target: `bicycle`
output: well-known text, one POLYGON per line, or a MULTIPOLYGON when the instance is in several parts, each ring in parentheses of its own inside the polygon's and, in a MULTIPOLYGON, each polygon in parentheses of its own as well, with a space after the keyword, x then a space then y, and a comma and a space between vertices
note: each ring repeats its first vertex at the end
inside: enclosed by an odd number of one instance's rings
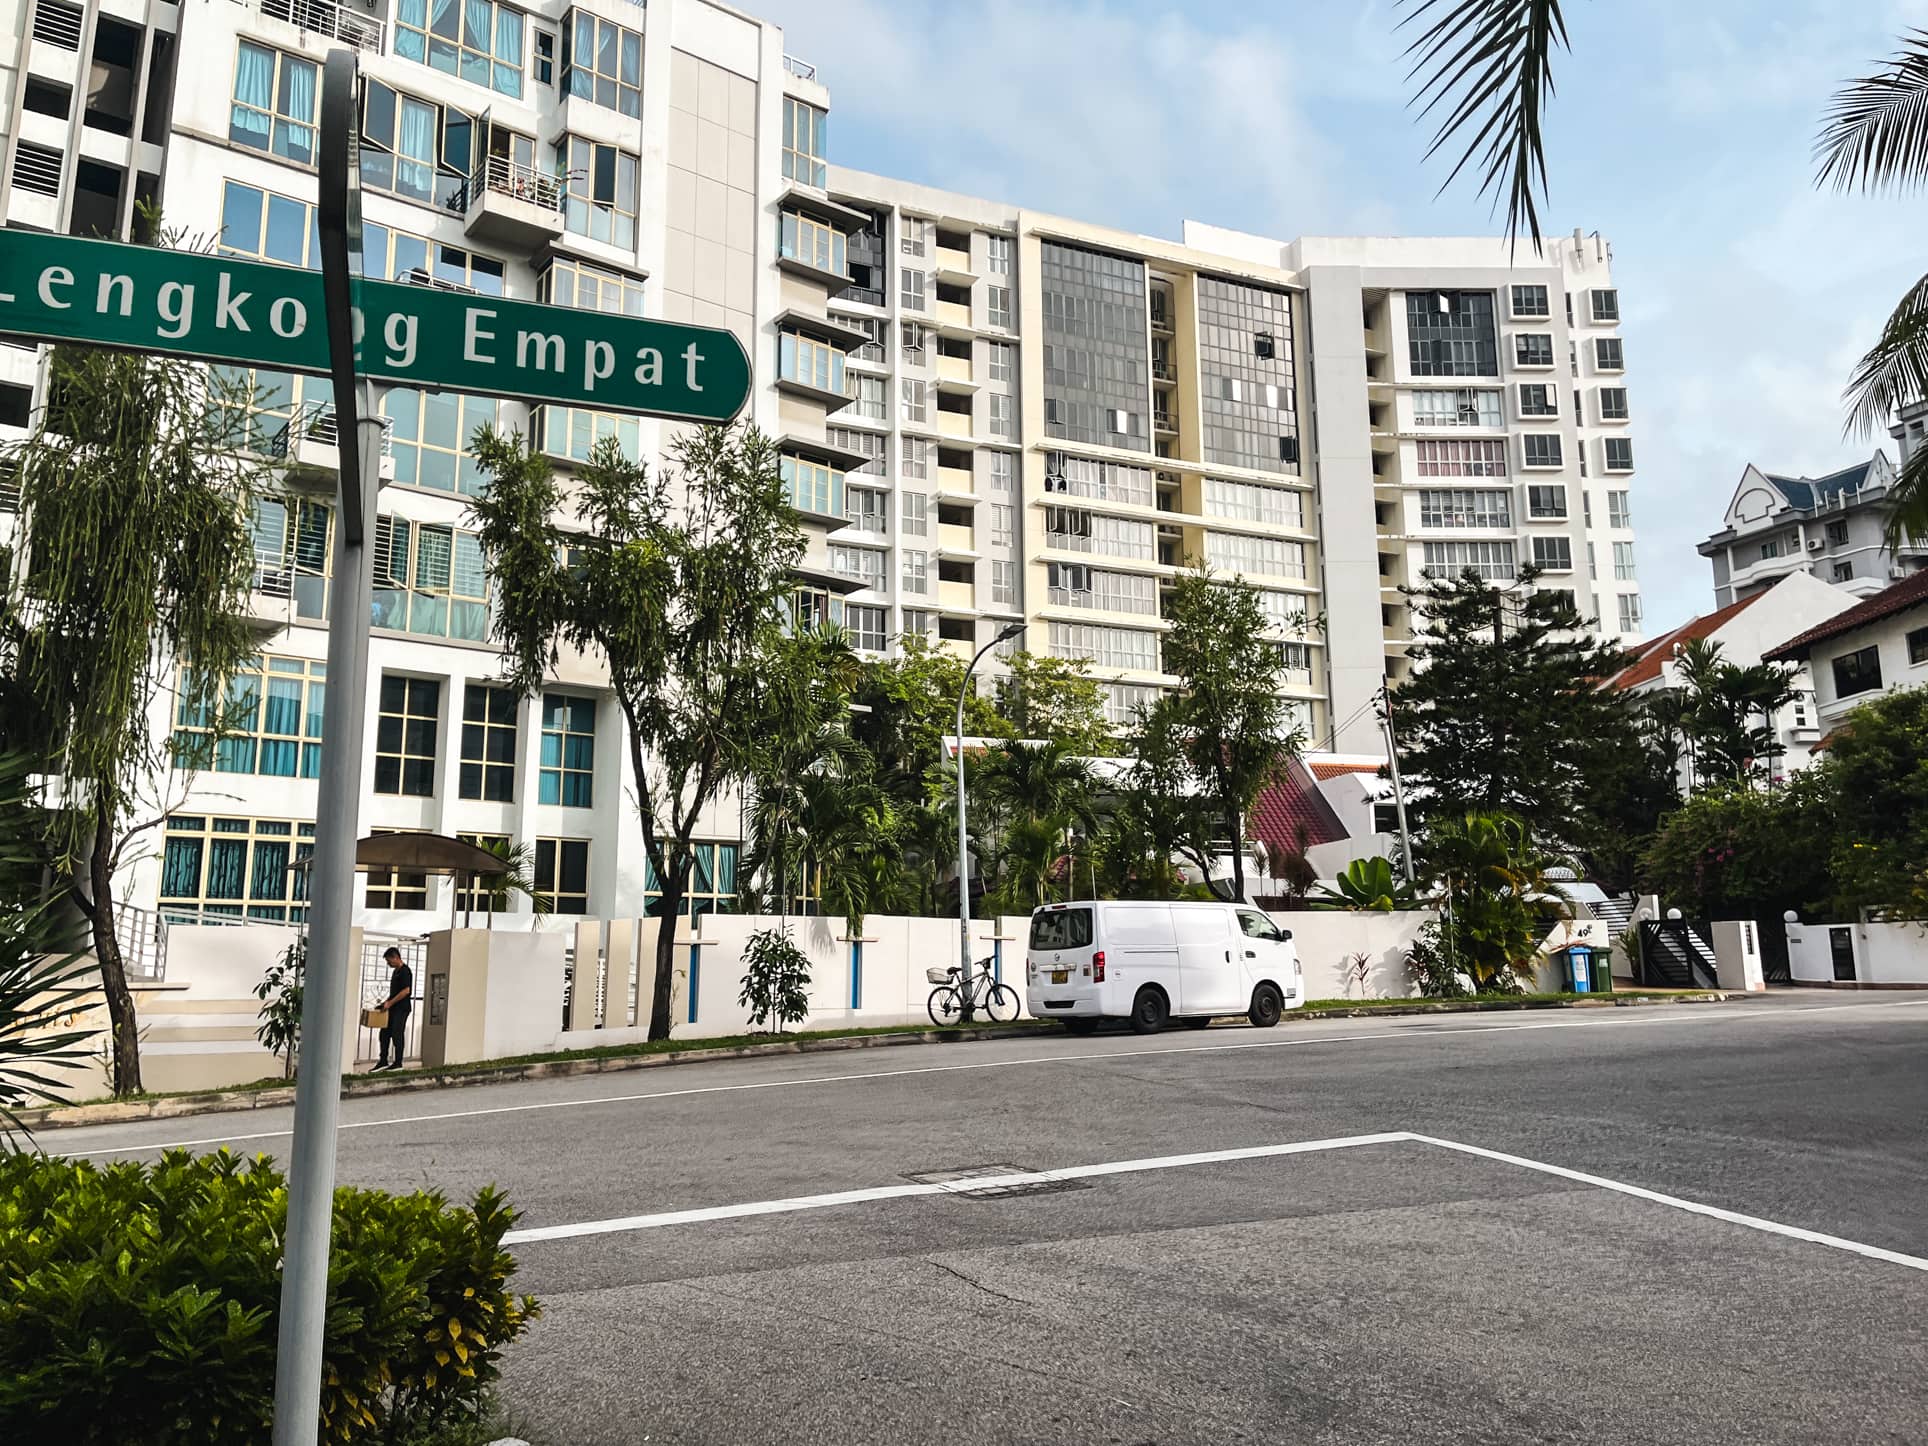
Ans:
MULTIPOLYGON (((968 997, 974 1011, 981 1011, 993 1021, 1002 1023, 1016 1020, 1022 1005, 1015 990, 995 979, 992 972, 993 958, 987 957, 978 961, 968 984, 968 997)), ((927 979, 936 984, 929 997, 927 1007, 931 1019, 938 1027, 954 1027, 961 1019, 966 996, 960 992, 958 985, 959 966, 953 965, 946 969, 927 968, 927 979)))

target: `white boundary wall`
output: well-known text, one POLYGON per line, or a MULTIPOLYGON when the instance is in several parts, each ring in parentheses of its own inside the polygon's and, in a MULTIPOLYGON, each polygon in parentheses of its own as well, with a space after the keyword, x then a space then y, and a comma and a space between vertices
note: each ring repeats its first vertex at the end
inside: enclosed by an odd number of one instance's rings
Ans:
POLYGON ((1798 983, 1820 984, 1911 985, 1928 987, 1928 920, 1896 923, 1786 924, 1791 976, 1798 983), (1837 982, 1834 975, 1832 934, 1838 930, 1845 930, 1853 948, 1854 980, 1837 982))

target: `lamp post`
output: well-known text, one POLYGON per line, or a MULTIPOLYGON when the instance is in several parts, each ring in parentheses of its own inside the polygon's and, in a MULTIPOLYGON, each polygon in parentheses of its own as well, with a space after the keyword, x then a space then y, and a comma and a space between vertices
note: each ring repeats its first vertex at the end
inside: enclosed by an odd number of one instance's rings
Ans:
POLYGON ((980 647, 967 667, 960 687, 956 719, 958 826, 958 871, 960 938, 960 1023, 970 1024, 974 1016, 971 982, 969 871, 967 808, 963 738, 965 700, 969 693, 974 670, 985 654, 999 644, 1017 637, 1025 630, 1022 623, 1007 624, 990 642, 980 647))

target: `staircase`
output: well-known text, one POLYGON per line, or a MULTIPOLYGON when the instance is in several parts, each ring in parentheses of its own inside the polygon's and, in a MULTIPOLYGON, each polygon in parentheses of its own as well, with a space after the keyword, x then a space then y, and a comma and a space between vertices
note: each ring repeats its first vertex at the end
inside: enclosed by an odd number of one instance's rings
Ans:
POLYGON ((1590 903, 1586 906, 1592 917, 1605 926, 1609 939, 1616 939, 1631 927, 1635 903, 1632 898, 1609 896, 1590 903))
POLYGON ((1647 920, 1639 924, 1639 982, 1652 987, 1687 989, 1719 987, 1717 963, 1711 947, 1683 920, 1647 920))

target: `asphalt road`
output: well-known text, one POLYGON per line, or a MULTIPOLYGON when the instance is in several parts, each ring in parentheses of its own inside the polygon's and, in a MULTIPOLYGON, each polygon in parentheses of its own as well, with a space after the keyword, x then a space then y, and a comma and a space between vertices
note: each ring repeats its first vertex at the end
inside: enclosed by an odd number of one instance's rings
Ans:
MULTIPOLYGON (((505 1391, 526 1436, 539 1443, 721 1442, 1916 1442, 1928 1431, 1928 995, 1804 993, 1718 1006, 1220 1027, 1158 1036, 1038 1037, 969 1045, 817 1055, 349 1101, 339 1148, 344 1182, 465 1193, 498 1182, 524 1211, 518 1282, 547 1312, 510 1358, 505 1391), (996 1195, 929 1181, 973 1169, 1005 1178, 996 1195)), ((51 1133, 47 1149, 122 1158, 172 1143, 284 1150, 286 1110, 51 1133)))

